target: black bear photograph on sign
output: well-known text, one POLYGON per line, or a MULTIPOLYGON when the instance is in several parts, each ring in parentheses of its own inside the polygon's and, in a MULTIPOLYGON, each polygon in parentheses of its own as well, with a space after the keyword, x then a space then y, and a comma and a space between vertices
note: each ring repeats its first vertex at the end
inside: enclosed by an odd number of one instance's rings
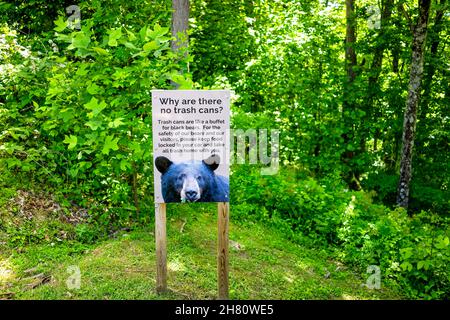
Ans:
POLYGON ((229 123, 229 101, 230 93, 226 90, 152 90, 152 113, 155 203, 162 203, 225 202, 229 202, 229 156, 230 152, 229 123))
POLYGON ((160 156, 155 159, 155 165, 157 169, 161 174, 161 186, 163 199, 165 203, 176 202, 228 202, 229 196, 229 182, 227 177, 216 175, 214 171, 219 167, 220 161, 220 157, 215 154, 206 159, 201 161, 190 161, 174 163, 166 157, 160 156))

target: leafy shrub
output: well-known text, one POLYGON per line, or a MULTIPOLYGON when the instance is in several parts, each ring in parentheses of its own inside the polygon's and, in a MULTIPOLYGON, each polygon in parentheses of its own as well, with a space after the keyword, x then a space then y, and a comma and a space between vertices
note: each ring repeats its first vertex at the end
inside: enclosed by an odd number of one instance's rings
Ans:
POLYGON ((164 27, 153 21, 151 27, 143 25, 109 27, 103 24, 100 29, 94 26, 98 15, 91 19, 83 19, 81 30, 70 29, 62 16, 55 23, 57 50, 38 53, 20 45, 16 33, 6 27, 0 46, 0 68, 7 71, 0 73, 0 120, 3 126, 0 135, 0 166, 16 174, 29 173, 29 178, 54 187, 81 206, 88 207, 103 205, 113 209, 106 211, 94 210, 106 224, 130 219, 140 206, 138 199, 147 194, 153 185, 151 171, 151 88, 169 88, 172 81, 179 83, 182 88, 190 88, 192 82, 179 72, 186 64, 188 59, 181 50, 176 54, 170 50, 170 37, 169 27, 164 27), (104 214, 110 214, 109 219, 104 219, 104 214))
MULTIPOLYGON (((419 174, 416 178, 416 175, 411 182, 410 201, 408 211, 418 213, 422 210, 429 210, 446 215, 450 212, 450 191, 443 187, 439 188, 436 184, 432 185, 427 184, 419 174)), ((391 174, 384 172, 372 173, 368 175, 367 179, 363 180, 362 184, 365 190, 374 190, 376 193, 374 199, 381 201, 387 205, 391 205, 392 206, 396 204, 398 178, 398 174, 391 174)))
POLYGON ((298 179, 298 172, 284 168, 277 175, 265 176, 259 174, 259 167, 241 166, 233 171, 231 182, 231 196, 233 215, 244 218, 255 218, 273 223, 284 230, 290 229, 289 236, 294 239, 309 239, 314 242, 327 247, 331 244, 336 258, 356 267, 363 273, 370 264, 380 266, 384 282, 400 286, 410 298, 449 298, 450 288, 450 250, 449 241, 450 225, 449 220, 434 213, 425 211, 410 217, 403 208, 392 209, 372 202, 373 193, 357 192, 350 192, 338 185, 329 182, 337 179, 318 181, 308 178, 298 179))

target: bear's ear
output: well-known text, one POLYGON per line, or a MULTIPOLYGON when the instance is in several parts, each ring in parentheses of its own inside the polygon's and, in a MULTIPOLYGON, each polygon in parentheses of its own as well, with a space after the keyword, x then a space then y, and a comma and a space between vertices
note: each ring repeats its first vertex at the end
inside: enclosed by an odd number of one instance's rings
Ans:
POLYGON ((173 163, 172 161, 167 158, 163 156, 160 156, 155 159, 155 164, 159 172, 161 172, 163 175, 173 163))
POLYGON ((209 167, 212 171, 216 170, 219 166, 220 162, 220 157, 217 155, 212 154, 209 158, 208 158, 204 160, 203 161, 204 164, 209 167))

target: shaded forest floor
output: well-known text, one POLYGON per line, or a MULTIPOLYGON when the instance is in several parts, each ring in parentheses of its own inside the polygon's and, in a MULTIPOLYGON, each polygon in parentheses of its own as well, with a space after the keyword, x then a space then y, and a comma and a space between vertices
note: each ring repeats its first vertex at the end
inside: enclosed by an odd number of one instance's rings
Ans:
MULTIPOLYGON (((168 283, 170 292, 162 296, 155 295, 155 255, 153 225, 128 232, 123 231, 114 235, 111 239, 92 244, 84 244, 73 241, 63 241, 59 243, 28 245, 17 251, 0 246, 0 298, 15 299, 216 299, 216 224, 215 207, 210 205, 182 205, 168 209, 168 283), (66 283, 71 275, 70 266, 76 266, 81 271, 81 288, 69 290, 66 283)), ((325 250, 304 247, 290 241, 279 231, 259 223, 245 222, 234 222, 231 215, 230 230, 230 299, 397 299, 402 297, 394 290, 382 285, 381 290, 371 290, 364 286, 365 280, 344 265, 332 260, 325 250)))

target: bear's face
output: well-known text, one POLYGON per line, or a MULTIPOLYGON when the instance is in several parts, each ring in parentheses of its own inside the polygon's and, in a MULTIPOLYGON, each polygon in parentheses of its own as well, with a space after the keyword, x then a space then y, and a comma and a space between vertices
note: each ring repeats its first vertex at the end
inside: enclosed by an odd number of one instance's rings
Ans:
POLYGON ((218 156, 212 156, 204 161, 193 161, 178 163, 174 163, 165 157, 156 157, 155 164, 157 168, 162 174, 161 180, 163 197, 166 202, 195 202, 205 198, 208 195, 210 187, 214 182, 214 171, 218 166, 220 161, 218 156))

